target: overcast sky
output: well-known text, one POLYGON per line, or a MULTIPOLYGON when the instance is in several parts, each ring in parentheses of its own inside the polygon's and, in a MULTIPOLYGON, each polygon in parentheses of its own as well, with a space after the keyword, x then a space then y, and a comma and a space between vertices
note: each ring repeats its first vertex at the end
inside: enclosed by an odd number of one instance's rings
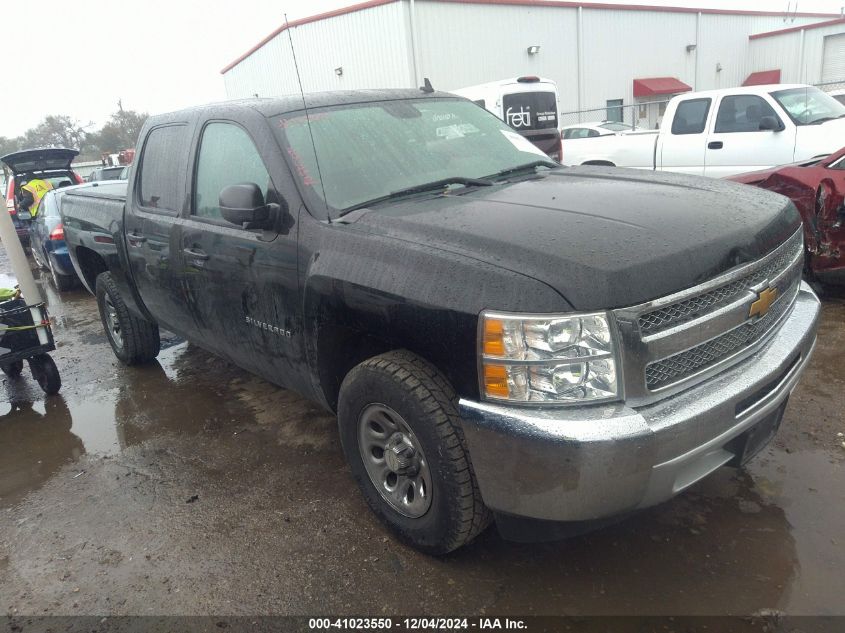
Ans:
MULTIPOLYGON (((291 20, 353 4, 357 0, 72 0, 41 0, 34 11, 30 3, 3 1, 1 40, 5 55, 2 98, 0 106, 0 136, 17 136, 49 114, 68 114, 84 124, 102 125, 121 98, 124 108, 155 113, 226 98, 219 70, 283 23, 285 11, 291 20)), ((612 1, 616 3, 768 10, 782 11, 796 3, 783 0, 644 0, 640 2, 612 1)), ((799 0, 799 10, 838 13, 845 0, 799 0)))

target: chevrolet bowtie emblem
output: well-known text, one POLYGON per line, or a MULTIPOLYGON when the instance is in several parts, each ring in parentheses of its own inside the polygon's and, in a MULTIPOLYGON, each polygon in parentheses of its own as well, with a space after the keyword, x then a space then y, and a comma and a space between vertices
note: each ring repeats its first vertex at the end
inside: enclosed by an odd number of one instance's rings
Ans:
POLYGON ((778 296, 779 292, 776 288, 769 287, 759 292, 756 300, 751 305, 748 314, 749 318, 762 317, 767 313, 778 296))

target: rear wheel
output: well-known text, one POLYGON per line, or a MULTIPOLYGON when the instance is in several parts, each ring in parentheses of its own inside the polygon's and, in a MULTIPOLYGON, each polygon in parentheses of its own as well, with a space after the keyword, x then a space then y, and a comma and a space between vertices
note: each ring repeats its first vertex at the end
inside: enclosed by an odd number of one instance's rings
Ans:
POLYGON ((2 365, 0 367, 5 375, 11 378, 15 378, 19 376, 22 372, 23 368, 23 360, 19 360, 12 363, 2 365))
POLYGON ((32 251, 33 260, 34 260, 39 269, 45 270, 49 267, 42 261, 37 248, 33 248, 32 251))
POLYGON ((351 470, 368 504, 375 514, 402 539, 423 552, 443 555, 473 540, 489 523, 492 516, 482 501, 462 433, 453 389, 437 369, 422 359, 406 351, 394 351, 367 360, 353 369, 344 380, 340 392, 338 416, 342 446, 351 470))
POLYGON ((66 291, 72 288, 74 284, 74 278, 71 276, 62 274, 57 272, 51 260, 50 262, 48 255, 48 267, 54 284, 60 292, 66 291))
POLYGON ((133 316, 124 303, 110 274, 106 272, 99 275, 96 282, 96 295, 102 323, 114 353, 120 361, 127 365, 133 365, 148 362, 155 358, 160 350, 160 338, 157 324, 133 316))
POLYGON ((29 359, 30 369, 34 378, 42 389, 48 395, 54 395, 61 389, 61 379, 58 369, 53 360, 48 354, 39 354, 29 359))

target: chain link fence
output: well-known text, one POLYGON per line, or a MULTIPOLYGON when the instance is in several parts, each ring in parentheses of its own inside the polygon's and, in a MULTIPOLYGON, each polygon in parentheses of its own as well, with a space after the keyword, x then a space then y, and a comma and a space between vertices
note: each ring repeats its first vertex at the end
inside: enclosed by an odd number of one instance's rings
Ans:
POLYGON ((845 89, 845 79, 842 80, 826 82, 814 84, 815 86, 819 88, 825 92, 831 92, 835 90, 840 90, 845 89))
POLYGON ((623 123, 637 129, 656 129, 664 113, 669 99, 658 101, 649 101, 633 104, 608 106, 560 113, 560 121, 561 127, 582 123, 590 123, 608 121, 614 121, 623 123))
MULTIPOLYGON (((585 109, 560 113, 560 126, 564 127, 578 124, 613 121, 622 123, 632 128, 641 130, 658 129, 670 99, 644 101, 633 104, 615 105, 585 109)), ((814 84, 817 87, 826 92, 845 89, 845 79, 838 81, 832 81, 814 84)))

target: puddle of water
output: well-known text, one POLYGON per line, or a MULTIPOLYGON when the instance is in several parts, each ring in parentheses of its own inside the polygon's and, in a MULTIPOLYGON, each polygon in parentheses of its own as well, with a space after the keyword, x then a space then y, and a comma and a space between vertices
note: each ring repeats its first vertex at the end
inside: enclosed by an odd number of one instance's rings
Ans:
POLYGON ((13 288, 18 283, 16 277, 8 273, 4 273, 0 272, 0 287, 7 288, 13 288))
POLYGON ((19 501, 30 491, 41 487, 63 466, 77 459, 85 453, 85 447, 81 439, 70 431, 73 423, 67 404, 61 396, 57 396, 46 402, 17 401, 0 403, 0 445, 2 452, 0 459, 0 507, 7 507, 19 501))
POLYGON ((845 603, 842 599, 842 574, 845 569, 845 493, 845 461, 823 450, 809 450, 789 453, 773 452, 768 458, 756 460, 749 465, 757 488, 762 490, 767 502, 783 509, 795 546, 797 558, 796 573, 781 606, 783 610, 795 615, 845 615, 845 603))
POLYGON ((68 403, 69 414, 72 420, 71 432, 81 440, 88 454, 111 455, 120 451, 120 442, 114 412, 118 394, 118 389, 110 389, 105 391, 98 391, 95 398, 87 399, 72 398, 68 403))
POLYGON ((183 343, 162 351, 161 360, 142 367, 117 368, 115 387, 93 384, 83 391, 46 398, 24 379, 6 390, 14 394, 11 402, 0 403, 0 507, 6 507, 19 501, 28 493, 41 487, 60 468, 86 454, 110 456, 151 439, 169 435, 189 435, 210 432, 228 432, 255 422, 255 414, 225 387, 217 388, 196 379, 202 373, 202 361, 208 361, 183 343))

